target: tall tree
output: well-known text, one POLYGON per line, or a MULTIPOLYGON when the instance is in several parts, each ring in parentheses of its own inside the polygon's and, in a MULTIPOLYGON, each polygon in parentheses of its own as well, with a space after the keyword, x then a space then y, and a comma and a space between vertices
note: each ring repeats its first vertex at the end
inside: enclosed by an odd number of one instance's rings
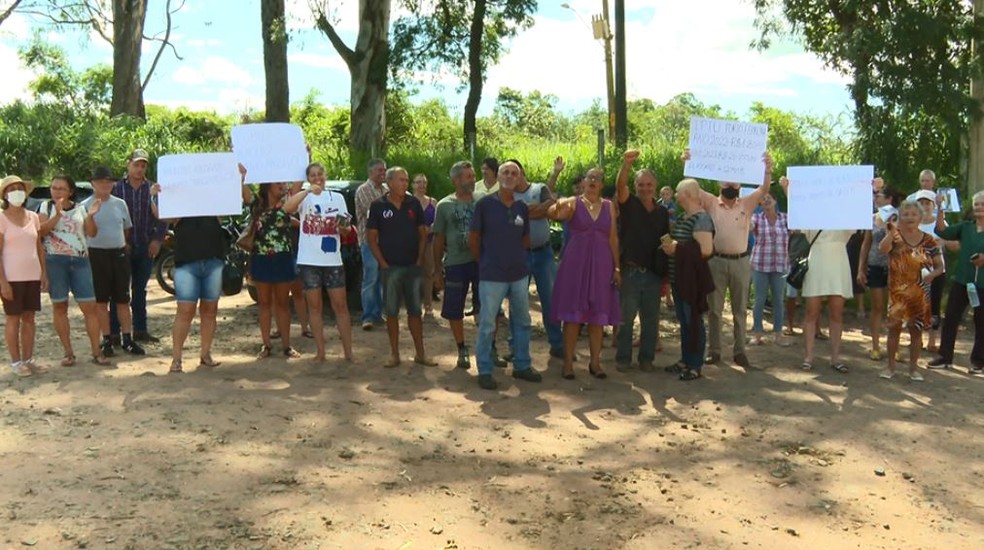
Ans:
POLYGON ((288 122, 290 118, 290 109, 288 75, 287 50, 288 39, 286 31, 285 6, 284 0, 261 0, 261 17, 263 41, 266 100, 266 121, 271 122, 288 122))
POLYGON ((388 82, 389 44, 389 32, 391 0, 359 0, 359 30, 354 48, 350 48, 341 38, 327 16, 327 0, 317 0, 312 3, 317 28, 322 31, 345 62, 350 72, 350 104, 351 128, 350 145, 353 150, 365 154, 381 154, 385 141, 385 104, 388 82))
POLYGON ((15 10, 19 7, 23 0, 11 0, 0 4, 0 26, 8 18, 12 15, 15 10))
POLYGON ((476 117, 481 100, 488 67, 498 62, 506 47, 505 42, 533 24, 532 13, 537 9, 537 0, 403 0, 405 7, 415 15, 400 18, 395 22, 393 32, 393 59, 391 65, 397 78, 405 78, 414 71, 451 69, 460 79, 463 87, 467 86, 468 92, 464 113, 464 145, 467 150, 476 131, 476 117))

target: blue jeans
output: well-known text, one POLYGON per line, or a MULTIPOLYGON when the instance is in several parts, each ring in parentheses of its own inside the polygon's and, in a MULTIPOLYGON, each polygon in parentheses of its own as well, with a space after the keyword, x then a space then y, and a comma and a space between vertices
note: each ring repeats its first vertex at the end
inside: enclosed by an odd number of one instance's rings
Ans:
POLYGON ((677 318, 680 325, 681 339, 681 357, 684 364, 689 368, 700 372, 704 362, 707 337, 703 315, 697 316, 697 334, 692 334, 693 329, 691 325, 695 312, 691 305, 687 304, 679 295, 675 286, 673 286, 673 297, 677 318), (689 352, 687 343, 694 337, 698 339, 698 350, 689 352))
POLYGON ((363 264, 363 275, 361 292, 362 322, 382 322, 382 285, 378 263, 367 244, 363 243, 361 247, 361 252, 363 264))
POLYGON ((528 251, 528 265, 536 286, 541 306, 542 321, 546 330, 549 345, 551 350, 563 350, 563 342, 561 324, 550 321, 551 303, 554 283, 556 278, 557 268, 552 247, 548 245, 540 249, 528 251))
POLYGON ((511 282, 479 281, 478 292, 482 306, 479 313, 479 325, 476 346, 476 355, 479 374, 491 374, 493 370, 492 350, 493 338, 497 315, 505 298, 509 298, 509 321, 512 345, 514 371, 531 369, 530 342, 529 282, 526 276, 519 280, 511 282))
MULTIPOLYGON (((131 295, 130 306, 132 313, 132 326, 133 332, 147 332, 147 317, 146 288, 152 272, 153 260, 148 254, 148 244, 131 245, 129 257, 131 276, 131 295)), ((121 331, 115 307, 110 309, 111 325, 111 334, 119 335, 121 331)))
POLYGON ((616 363, 631 363, 632 359, 633 328, 636 315, 640 316, 641 338, 638 359, 640 364, 654 361, 658 338, 658 332, 661 280, 656 274, 651 271, 627 266, 623 272, 620 290, 620 297, 622 317, 621 324, 617 337, 616 363))
POLYGON ((187 263, 175 268, 174 273, 174 284, 176 301, 185 303, 210 302, 218 302, 222 292, 222 278, 224 263, 222 259, 213 258, 205 260, 200 260, 187 263))
POLYGON ((773 331, 778 334, 782 331, 784 316, 784 292, 786 284, 783 273, 773 272, 761 272, 753 270, 752 274, 755 294, 755 301, 753 311, 753 332, 764 332, 763 323, 763 314, 767 291, 771 292, 773 319, 773 331))

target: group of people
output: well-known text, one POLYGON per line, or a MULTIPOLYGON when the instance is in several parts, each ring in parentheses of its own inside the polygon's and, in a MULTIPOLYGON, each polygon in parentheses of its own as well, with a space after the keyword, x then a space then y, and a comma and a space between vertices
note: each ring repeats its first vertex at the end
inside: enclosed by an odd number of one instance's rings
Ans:
MULTIPOLYGON (((448 321, 458 352, 456 368, 472 368, 463 320, 476 314, 475 354, 480 388, 496 389, 495 368, 512 363, 512 377, 536 383, 542 379, 531 358, 530 281, 535 282, 551 357, 562 360, 561 377, 574 379, 577 344, 585 324, 589 343, 588 374, 606 379, 601 359, 604 326, 615 326, 615 366, 620 372, 656 370, 661 304, 665 295, 681 328, 679 359, 663 369, 687 381, 701 378, 703 365, 721 363, 724 302, 730 296, 734 330, 733 363, 751 368, 746 346, 768 344, 763 321, 766 302, 771 297, 774 343, 788 346, 791 327, 783 332, 784 309, 797 295, 783 280, 790 267, 789 243, 794 234, 772 193, 772 158, 763 154, 763 184, 743 198, 738 183, 719 182, 720 195, 711 195, 690 178, 658 191, 658 177, 648 169, 633 171, 640 152, 627 151, 616 179, 614 201, 603 197, 604 173, 596 167, 579 176, 577 194, 559 199, 555 185, 566 164, 558 157, 546 184, 530 182, 520 161, 484 159, 479 180, 471 162, 459 161, 449 169, 454 191, 439 201, 427 196, 427 176, 410 174, 377 158, 367 163, 368 179, 356 191, 354 212, 349 212, 343 196, 327 187, 325 168, 314 162, 307 167, 307 181, 246 186, 247 168, 240 166, 250 223, 239 244, 250 252, 250 272, 259 300, 260 359, 271 356, 273 339, 280 339, 285 358, 301 356, 291 343, 291 294, 305 336, 314 338, 317 361, 326 359, 322 300, 325 294, 334 313, 344 360, 352 361, 352 321, 347 307, 342 246, 357 241, 362 251, 362 329, 385 324, 391 349, 385 368, 401 366, 399 311, 405 310, 415 364, 435 366, 425 349, 423 318, 437 292, 444 291, 440 315, 448 321), (565 224, 565 242, 558 264, 549 234, 551 220, 565 224), (508 300, 508 351, 500 355, 496 346, 499 321, 508 300), (747 335, 747 302, 754 285, 753 331, 747 335)), ((0 182, 0 292, 7 318, 5 336, 14 373, 25 376, 46 370, 34 359, 35 321, 42 291, 50 293, 55 328, 64 349, 63 367, 76 364, 67 314, 69 292, 82 310, 93 363, 107 366, 116 346, 131 354, 144 354, 140 341, 157 341, 147 332, 146 283, 168 225, 174 229, 176 317, 172 329, 172 373, 183 372, 182 349, 197 311, 200 321, 199 367, 220 365, 211 355, 228 238, 218 217, 160 220, 156 202, 168 186, 146 180, 147 154, 139 148, 129 157, 126 176, 117 180, 106 167, 92 173, 93 197, 77 205, 73 179, 60 175, 51 181, 51 197, 36 213, 24 208, 33 184, 11 175, 0 182)), ((910 334, 909 377, 921 381, 917 367, 924 332, 932 327, 944 284, 943 242, 961 251, 951 279, 967 288, 950 294, 938 355, 928 366, 947 369, 952 363, 957 326, 968 304, 975 307, 975 323, 980 324, 978 279, 984 260, 984 193, 974 197, 974 219, 948 227, 931 184, 902 202, 880 179, 875 179, 873 229, 865 231, 857 266, 851 265, 846 246, 852 231, 803 231, 800 237, 809 242, 809 268, 799 294, 805 301, 803 369, 813 369, 821 308, 827 304, 832 369, 848 372, 840 356, 844 303, 855 295, 852 267, 857 269, 856 283, 871 289, 872 359, 881 360, 881 322, 887 290, 888 366, 881 377, 894 377, 902 329, 910 334)), ((976 331, 971 371, 984 370, 984 347, 977 346, 976 331)), ((784 191, 797 183, 779 178, 784 191)))

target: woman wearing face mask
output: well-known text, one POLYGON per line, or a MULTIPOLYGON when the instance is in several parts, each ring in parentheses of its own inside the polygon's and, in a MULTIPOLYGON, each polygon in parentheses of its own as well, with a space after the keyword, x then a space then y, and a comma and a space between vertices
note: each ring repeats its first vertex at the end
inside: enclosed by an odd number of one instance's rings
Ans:
POLYGON ((775 198, 767 193, 761 202, 762 211, 754 214, 751 221, 751 231, 755 242, 751 256, 752 276, 755 294, 755 302, 753 312, 753 327, 750 345, 764 345, 763 315, 768 291, 770 292, 773 306, 773 318, 772 323, 775 343, 781 346, 789 345, 782 333, 783 327, 785 274, 788 270, 788 254, 789 232, 786 213, 778 212, 775 198))
POLYGON ((56 176, 49 187, 52 200, 42 203, 39 214, 41 235, 46 253, 50 299, 52 303, 54 328, 63 346, 64 356, 61 365, 67 368, 75 365, 76 360, 71 339, 68 312, 68 297, 71 290, 82 313, 90 343, 93 364, 104 366, 111 364, 100 349, 100 333, 91 268, 88 256, 87 238, 95 236, 98 230, 93 217, 97 214, 101 206, 101 201, 95 199, 88 209, 74 200, 76 187, 74 180, 67 176, 56 176))
MULTIPOLYGON (((257 289, 259 312, 259 323, 262 345, 256 358, 262 359, 270 356, 272 352, 271 320, 275 317, 283 355, 287 358, 298 358, 301 354, 291 347, 290 328, 290 290, 297 276, 294 250, 290 238, 292 218, 283 208, 284 199, 288 191, 288 184, 284 183, 261 184, 254 200, 249 186, 243 185, 243 198, 245 203, 250 203, 252 229, 254 233, 254 243, 250 255, 250 276, 257 289)), ((245 169, 241 167, 241 172, 245 182, 245 169)))
POLYGON ((889 303, 888 370, 880 374, 881 378, 889 379, 894 377, 900 336, 903 325, 908 327, 911 340, 909 363, 909 378, 914 381, 923 381, 923 376, 917 372, 917 364, 921 349, 922 331, 930 326, 931 316, 929 289, 932 281, 944 273, 940 250, 934 237, 922 231, 919 227, 922 215, 921 207, 915 201, 907 200, 900 205, 898 225, 890 221, 887 225, 888 232, 879 244, 880 251, 889 256, 889 303))
POLYGON ((436 297, 433 283, 435 266, 433 254, 433 237, 432 228, 436 213, 436 203, 435 199, 427 195, 428 181, 426 175, 420 173, 413 176, 413 195, 420 202, 424 212, 424 223, 428 232, 421 283, 421 296, 423 301, 424 313, 429 316, 433 314, 432 307, 433 301, 436 297))
POLYGON ((40 292, 47 290, 47 279, 45 255, 39 232, 40 220, 36 213, 26 210, 23 206, 33 185, 14 175, 4 178, 0 184, 0 207, 3 211, 0 215, 0 296, 6 317, 5 332, 5 342, 11 357, 10 369, 18 376, 26 376, 47 371, 45 367, 35 363, 33 356, 36 329, 34 313, 41 310, 40 292))
POLYGON ((868 356, 873 360, 878 361, 884 357, 880 344, 882 321, 886 306, 886 292, 889 282, 889 258, 878 246, 888 233, 887 224, 897 220, 898 194, 886 187, 881 187, 874 195, 876 211, 873 217, 873 229, 865 232, 859 259, 857 282, 870 290, 871 299, 870 316, 870 327, 872 346, 868 356))
POLYGON ((938 356, 927 364, 929 368, 950 368, 953 363, 955 341, 961 320, 968 305, 972 307, 974 324, 974 341, 971 353, 969 372, 973 374, 984 374, 984 312, 979 308, 984 299, 984 223, 984 190, 973 194, 973 219, 946 227, 943 208, 937 210, 936 235, 945 241, 960 241, 959 255, 955 266, 951 265, 953 282, 948 298, 947 308, 942 325, 941 338, 938 356))

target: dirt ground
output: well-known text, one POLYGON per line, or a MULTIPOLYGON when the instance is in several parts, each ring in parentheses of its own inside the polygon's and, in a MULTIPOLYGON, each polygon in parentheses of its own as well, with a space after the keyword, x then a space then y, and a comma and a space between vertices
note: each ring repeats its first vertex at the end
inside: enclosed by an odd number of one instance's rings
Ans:
MULTIPOLYGON (((112 370, 83 363, 72 369, 56 367, 62 352, 51 327, 49 306, 39 318, 39 356, 53 369, 47 374, 21 380, 7 373, 0 380, 0 497, 3 503, 0 544, 4 548, 602 548, 984 548, 984 417, 980 405, 984 381, 962 371, 927 371, 925 383, 879 379, 856 319, 846 337, 847 376, 821 366, 813 372, 800 372, 802 336, 790 347, 750 347, 751 371, 728 365, 706 368, 704 380, 683 383, 664 373, 616 373, 611 347, 603 352, 609 380, 591 379, 582 359, 575 382, 560 379, 560 362, 548 359, 543 330, 534 333, 534 361, 545 377, 542 385, 517 381, 499 371, 500 392, 479 390, 472 371, 455 370, 453 341, 443 320, 426 320, 427 349, 442 366, 381 369, 387 353, 385 332, 356 330, 357 365, 342 364, 336 332, 329 328, 330 362, 320 366, 307 360, 253 359, 258 347, 256 312, 245 293, 220 302, 219 337, 213 353, 221 367, 167 376, 173 300, 155 288, 150 295, 152 332, 166 337, 143 358, 118 357, 112 370)), ((663 320, 664 348, 656 363, 672 364, 679 346, 674 324, 663 320)), ((199 341, 194 333, 185 351, 185 363, 194 365, 199 341)), ((313 341, 297 337, 295 345, 311 358, 313 341)), ((966 361, 968 339, 964 330, 957 361, 966 361)), ((73 311, 73 328, 82 335, 78 313, 73 311)), ((818 358, 829 356, 827 343, 820 343, 818 358)), ((76 351, 86 350, 82 337, 75 337, 76 351)), ((405 356, 413 349, 404 331, 405 356)))

